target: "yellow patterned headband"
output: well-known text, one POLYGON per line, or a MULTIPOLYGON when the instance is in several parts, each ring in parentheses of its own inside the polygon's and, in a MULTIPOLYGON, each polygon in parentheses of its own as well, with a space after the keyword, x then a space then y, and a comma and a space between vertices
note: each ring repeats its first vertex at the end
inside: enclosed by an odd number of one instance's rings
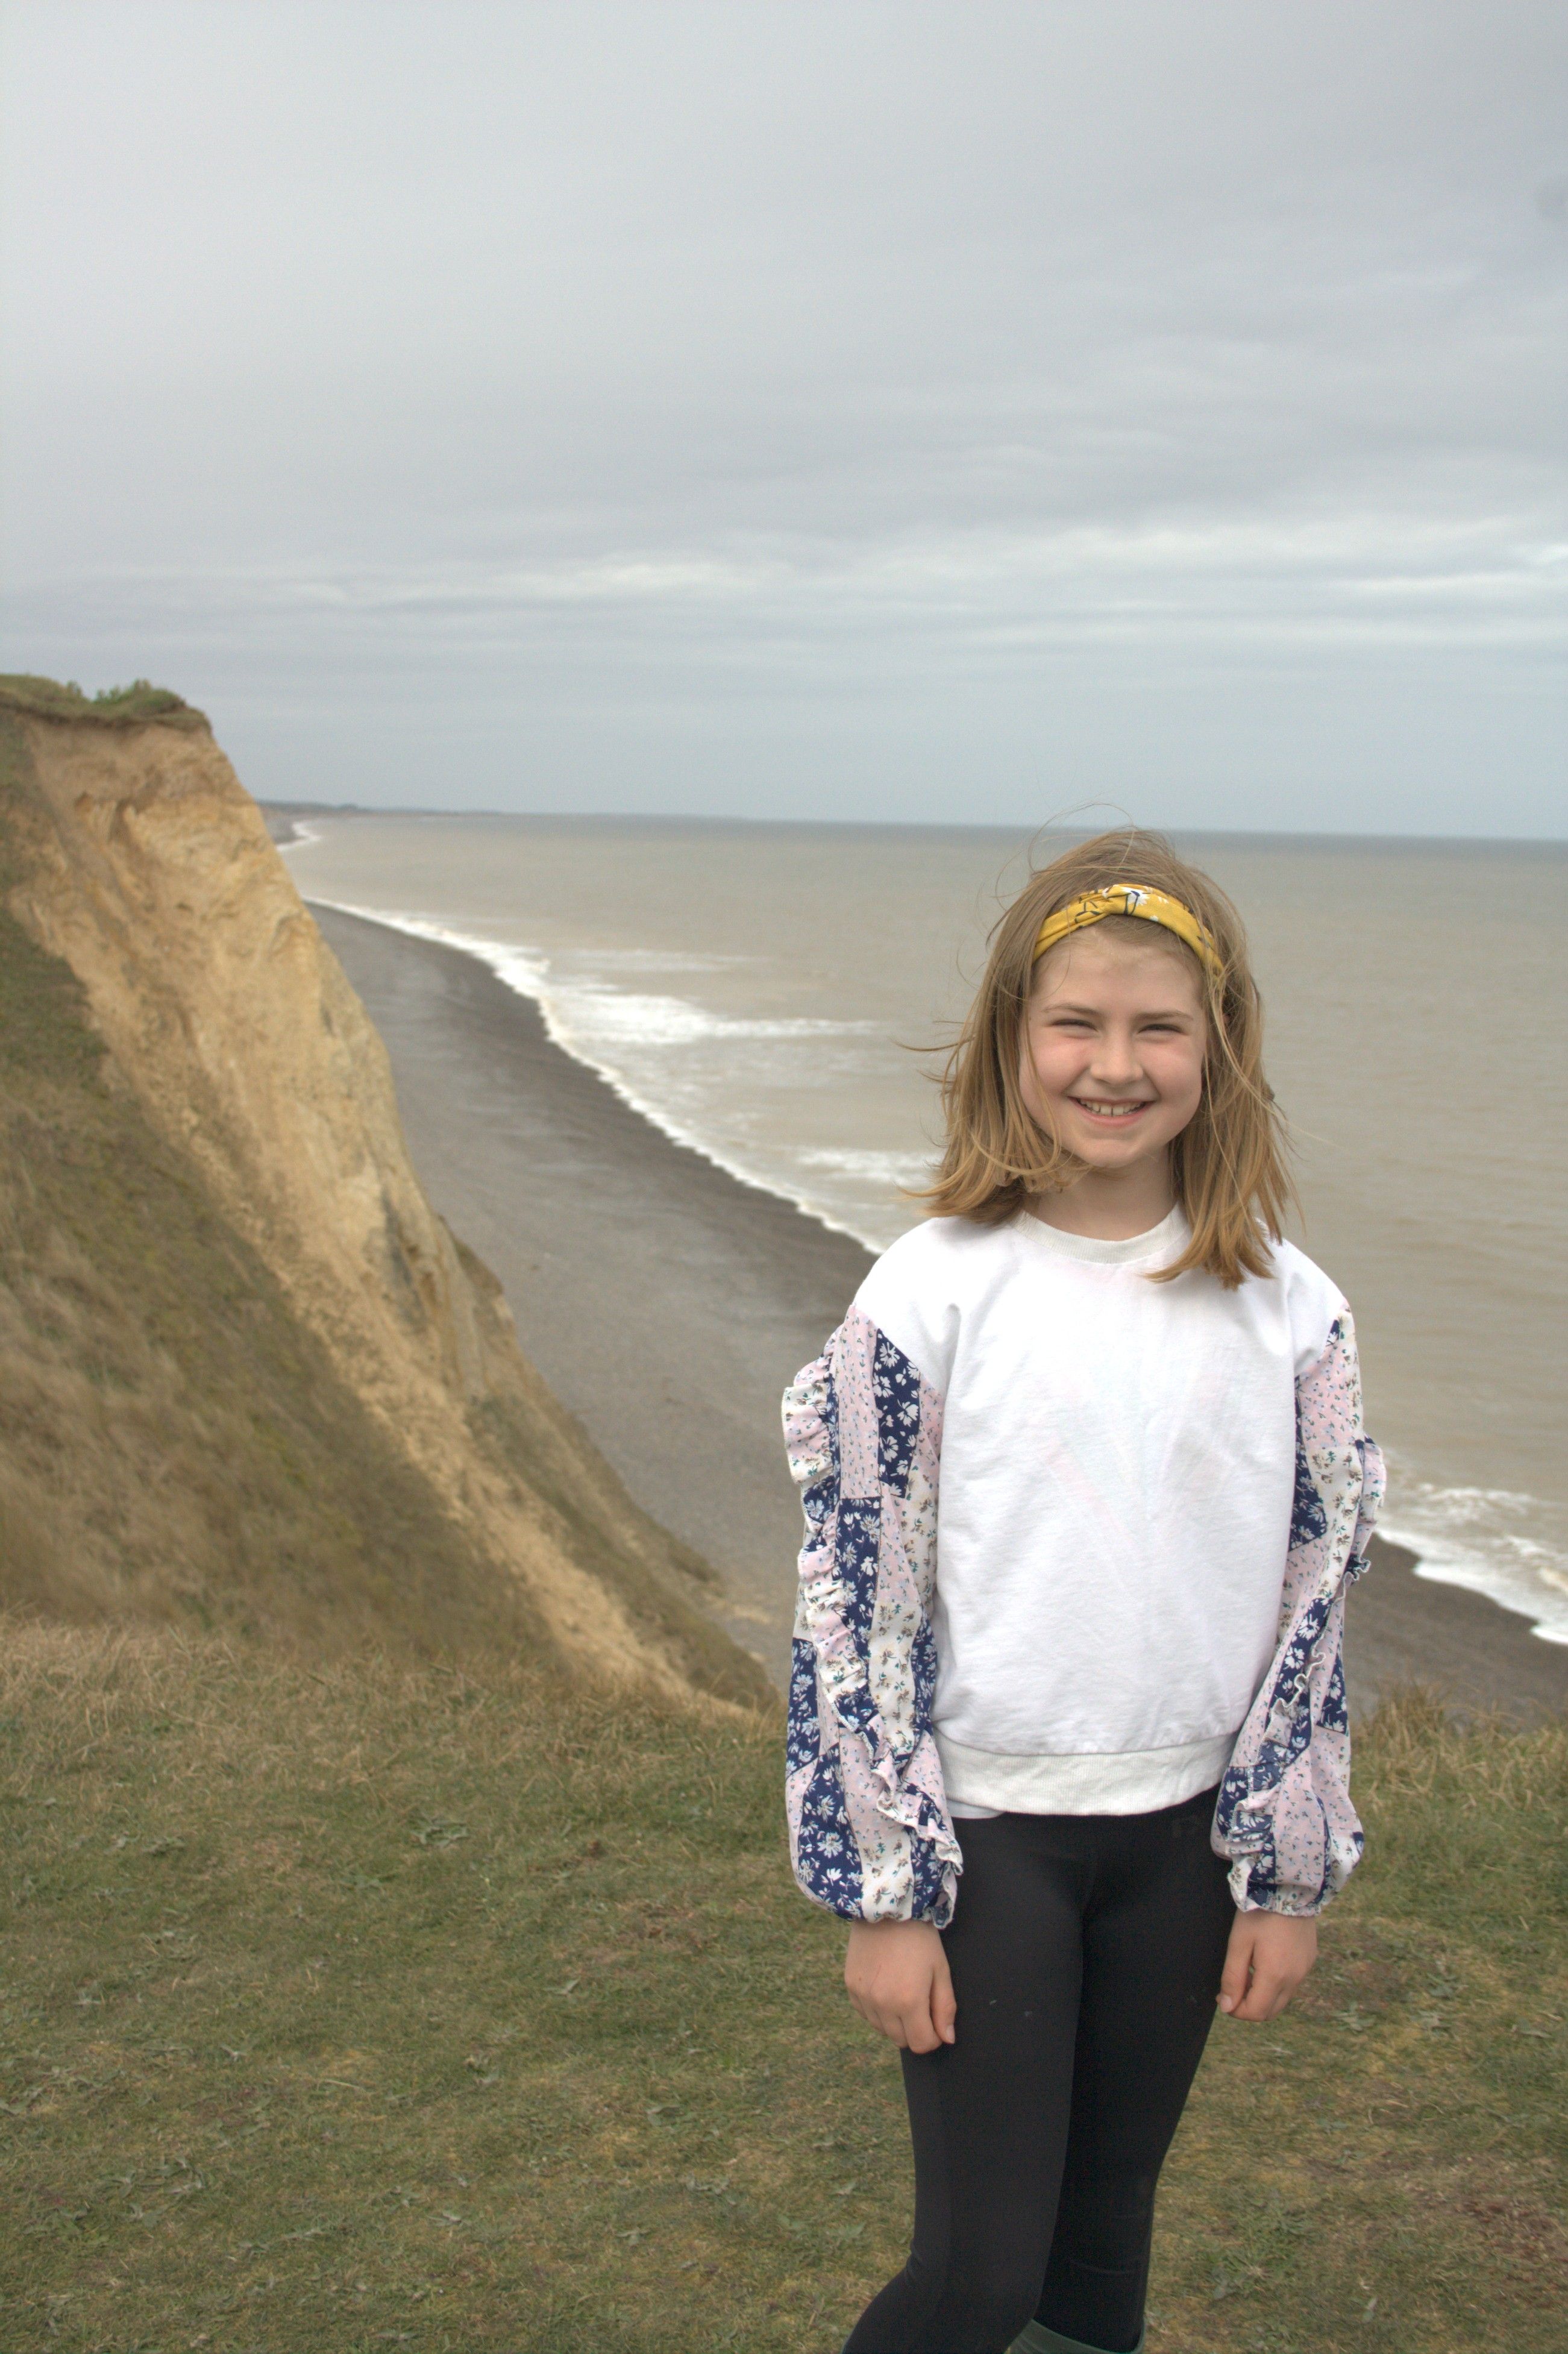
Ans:
POLYGON ((1118 884, 1084 894, 1047 917, 1040 929, 1032 961, 1036 962, 1055 943, 1075 931, 1114 916, 1134 917, 1152 921, 1171 931, 1194 951, 1215 979, 1224 979, 1224 961, 1213 935, 1182 902, 1159 890, 1118 884))

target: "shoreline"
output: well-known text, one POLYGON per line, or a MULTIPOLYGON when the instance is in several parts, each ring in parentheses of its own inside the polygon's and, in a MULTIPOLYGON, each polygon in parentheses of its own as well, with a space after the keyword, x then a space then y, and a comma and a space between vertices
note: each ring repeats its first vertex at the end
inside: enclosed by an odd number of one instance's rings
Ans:
MULTIPOLYGON (((456 931, 429 919, 407 916, 394 917, 341 901, 317 899, 308 902, 318 919, 323 911, 385 928, 409 939, 447 949, 474 960, 494 974, 510 992, 535 1009, 552 1044, 568 1058, 594 1074, 630 1112, 680 1148, 696 1155, 737 1185, 769 1197, 831 1233, 845 1236, 874 1259, 883 1246, 808 1199, 767 1182, 734 1163, 638 1094, 619 1073, 577 1044, 566 1034, 544 990, 530 985, 529 952, 456 931)), ((292 846, 304 846, 315 838, 302 829, 292 846)))
POLYGON ((715 1615, 782 1683, 787 1669, 800 1511, 779 1437, 779 1394, 839 1322, 873 1257, 857 1241, 822 1227, 775 1193, 749 1186, 641 1118, 596 1072, 549 1038, 539 1008, 473 956, 318 904, 312 910, 388 1049, 410 1158, 434 1205, 502 1282, 524 1351, 648 1511, 710 1561, 724 1579, 727 1599, 715 1615))
MULTIPOLYGON (((640 1097, 620 1075, 565 1035, 544 991, 524 983, 529 952, 454 931, 428 918, 390 915, 342 901, 317 898, 306 900, 318 920, 323 911, 401 933, 404 937, 456 951, 479 962, 498 977, 510 991, 536 1010, 551 1041, 563 1054, 594 1073, 631 1112, 677 1145, 694 1153, 739 1185, 781 1202, 813 1223, 848 1238, 874 1258, 883 1246, 812 1202, 755 1175, 726 1159, 698 1137, 677 1125, 655 1105, 640 1097)), ((282 852, 308 846, 320 840, 301 819, 280 805, 266 805, 261 811, 276 846, 282 852)))
MULTIPOLYGON (((312 912, 376 1023, 390 1056, 411 1158, 436 1207, 500 1278, 524 1350, 647 1510, 715 1564, 729 1594, 719 1618, 781 1681, 786 1670, 800 1512, 779 1439, 779 1393, 834 1328, 874 1255, 863 1242, 784 1195, 732 1171, 637 1108, 622 1088, 553 1037, 539 1002, 510 983, 481 949, 419 934, 387 919, 312 901, 312 912)), ((1568 1648, 1535 1636, 1531 1620, 1470 1587, 1420 1575, 1410 1548, 1378 1538, 1373 1574, 1354 1589, 1347 1666, 1358 1710, 1395 1681, 1435 1681, 1460 1705, 1537 1714, 1568 1709, 1568 1648)))

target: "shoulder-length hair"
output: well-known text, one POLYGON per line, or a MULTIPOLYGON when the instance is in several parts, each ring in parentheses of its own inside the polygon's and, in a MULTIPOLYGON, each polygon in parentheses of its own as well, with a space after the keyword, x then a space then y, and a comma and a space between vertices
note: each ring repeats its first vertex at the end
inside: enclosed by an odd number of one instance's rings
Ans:
MULTIPOLYGON (((1086 1168, 1025 1107, 1019 1083, 1037 938, 1044 919, 1082 894, 1119 883, 1160 890, 1181 901, 1206 927, 1218 948, 1221 970, 1212 973, 1175 934, 1160 931, 1198 979, 1208 1022, 1202 1089, 1199 1109, 1170 1149, 1175 1192, 1192 1231, 1187 1247, 1156 1281, 1201 1267, 1228 1288, 1269 1270, 1268 1242, 1279 1240, 1286 1210, 1295 1198, 1283 1124, 1262 1066, 1262 1007, 1241 921, 1230 901, 1208 876, 1178 856, 1162 836, 1128 826, 1076 844, 1034 874, 995 927, 980 987, 947 1065, 941 1087, 947 1141, 935 1182, 922 1196, 931 1213, 999 1225, 1037 1196, 1071 1186, 1086 1168)), ((1110 917, 1118 932, 1150 933, 1144 918, 1110 917)))

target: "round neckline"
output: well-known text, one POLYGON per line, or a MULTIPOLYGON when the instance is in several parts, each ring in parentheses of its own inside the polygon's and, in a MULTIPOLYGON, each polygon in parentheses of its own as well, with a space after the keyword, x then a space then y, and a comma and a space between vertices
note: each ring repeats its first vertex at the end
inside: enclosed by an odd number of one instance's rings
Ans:
POLYGON ((1054 1255, 1103 1265, 1128 1265, 1175 1256, 1190 1237, 1190 1227, 1180 1203, 1155 1226, 1135 1236, 1109 1240, 1078 1235, 1052 1226, 1025 1210, 1019 1214, 1018 1223, 1037 1239, 1037 1244, 1054 1255))

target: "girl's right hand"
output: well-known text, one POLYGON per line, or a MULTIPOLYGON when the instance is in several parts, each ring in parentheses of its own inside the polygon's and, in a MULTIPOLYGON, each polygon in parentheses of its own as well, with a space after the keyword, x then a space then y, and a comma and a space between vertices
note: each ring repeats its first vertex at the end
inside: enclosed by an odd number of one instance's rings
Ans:
POLYGON ((845 1965, 845 1982, 853 2005, 865 2020, 897 2046, 926 2054, 955 2040, 956 2002, 941 1935, 929 1922, 852 1923, 845 1965))

